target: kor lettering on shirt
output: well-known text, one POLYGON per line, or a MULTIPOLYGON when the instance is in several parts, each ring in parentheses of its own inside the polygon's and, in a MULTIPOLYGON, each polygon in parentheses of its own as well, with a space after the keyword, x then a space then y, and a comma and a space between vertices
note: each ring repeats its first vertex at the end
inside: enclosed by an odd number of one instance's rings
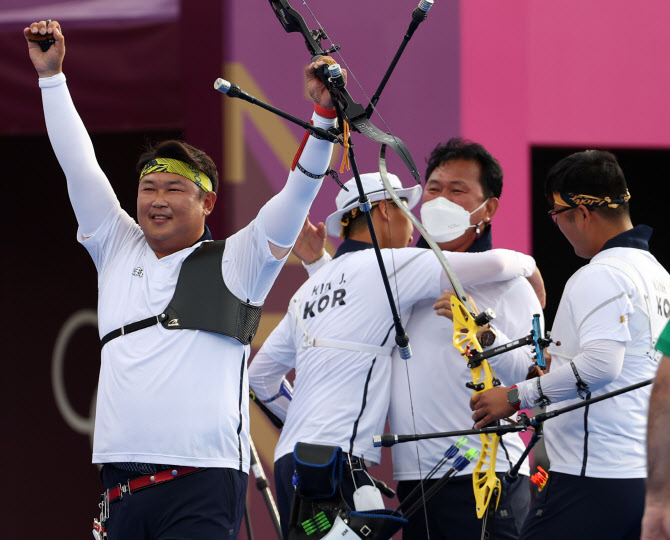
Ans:
POLYGON ((656 295, 657 311, 658 315, 663 316, 666 318, 670 318, 670 301, 667 296, 667 292, 665 284, 656 280, 653 280, 654 288, 657 294, 656 295))
MULTIPOLYGON (((321 313, 328 308, 332 308, 338 305, 345 305, 346 290, 343 288, 334 288, 331 281, 328 281, 314 286, 309 299, 305 301, 303 315, 303 319, 310 317, 315 317, 317 313, 321 313)), ((335 287, 342 286, 346 281, 343 273, 335 287)))

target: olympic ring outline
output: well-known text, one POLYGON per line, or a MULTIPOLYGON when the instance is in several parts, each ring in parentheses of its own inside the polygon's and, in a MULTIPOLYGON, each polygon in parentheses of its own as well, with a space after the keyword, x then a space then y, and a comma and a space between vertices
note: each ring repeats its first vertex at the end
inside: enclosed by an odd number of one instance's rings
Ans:
POLYGON ((57 407, 63 418, 71 429, 78 433, 88 434, 92 444, 95 421, 95 416, 97 397, 97 384, 94 392, 88 417, 81 416, 72 406, 66 393, 63 369, 67 347, 74 333, 81 328, 90 325, 97 329, 98 325, 97 314, 93 309, 82 309, 69 316, 59 331, 55 342, 52 357, 52 365, 51 376, 52 388, 57 407))

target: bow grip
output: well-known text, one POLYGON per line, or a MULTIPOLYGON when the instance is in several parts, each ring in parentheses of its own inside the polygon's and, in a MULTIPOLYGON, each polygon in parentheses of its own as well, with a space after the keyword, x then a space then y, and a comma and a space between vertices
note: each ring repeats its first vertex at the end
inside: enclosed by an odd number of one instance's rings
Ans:
POLYGON ((533 314, 532 329, 533 340, 536 356, 536 363, 540 368, 545 369, 546 365, 544 350, 540 341, 543 337, 541 331, 539 317, 540 319, 540 314, 533 314))

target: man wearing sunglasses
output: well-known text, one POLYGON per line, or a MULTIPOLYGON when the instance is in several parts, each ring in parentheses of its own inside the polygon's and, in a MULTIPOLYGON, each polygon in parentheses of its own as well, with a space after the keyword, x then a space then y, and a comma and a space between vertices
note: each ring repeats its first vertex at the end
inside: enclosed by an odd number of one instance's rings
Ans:
MULTIPOLYGON (((633 226, 629 213, 629 194, 623 173, 614 156, 608 152, 589 150, 573 154, 556 164, 548 173, 545 192, 552 209, 549 213, 578 256, 592 260, 571 277, 565 287, 553 325, 552 337, 557 341, 548 348, 552 356, 551 372, 535 379, 521 382, 511 388, 499 387, 476 396, 471 403, 477 428, 512 414, 517 410, 547 403, 549 410, 569 405, 654 377, 659 363, 654 347, 669 315, 670 275, 649 252, 650 228, 644 225, 633 226)), ((551 466, 547 487, 538 495, 521 532, 522 539, 639 539, 644 505, 646 476, 645 441, 650 388, 646 387, 562 415, 545 423, 545 439, 551 466)))

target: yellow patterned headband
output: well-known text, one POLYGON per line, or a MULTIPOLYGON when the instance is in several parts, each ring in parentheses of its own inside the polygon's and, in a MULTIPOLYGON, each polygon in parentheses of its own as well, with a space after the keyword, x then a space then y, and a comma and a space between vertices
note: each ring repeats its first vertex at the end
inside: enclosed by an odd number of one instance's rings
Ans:
POLYGON ((165 172, 179 175, 192 181, 205 192, 212 192, 212 183, 209 177, 203 172, 180 160, 169 158, 157 158, 150 161, 145 165, 140 174, 140 180, 148 174, 156 172, 165 172))
POLYGON ((582 205, 589 207, 598 207, 607 206, 611 208, 616 208, 630 199, 630 194, 627 189, 625 194, 621 195, 617 198, 605 197, 599 197, 588 195, 569 193, 553 193, 554 201, 557 205, 567 207, 575 207, 582 205))

